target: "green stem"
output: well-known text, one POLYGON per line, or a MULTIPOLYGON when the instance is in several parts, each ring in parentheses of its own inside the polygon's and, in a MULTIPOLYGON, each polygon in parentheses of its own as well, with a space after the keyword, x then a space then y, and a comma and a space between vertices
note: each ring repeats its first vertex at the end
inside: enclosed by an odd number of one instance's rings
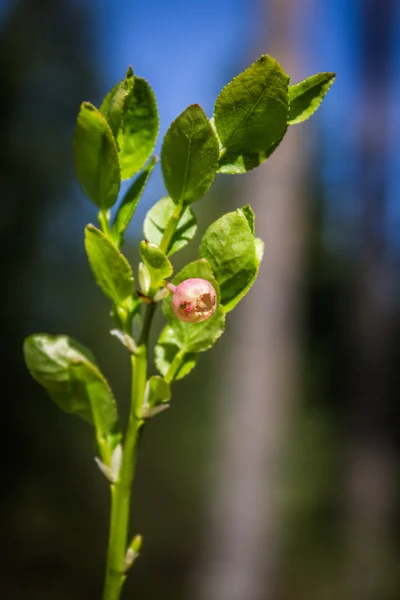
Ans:
POLYGON ((180 350, 175 356, 171 363, 171 364, 165 377, 165 381, 168 383, 172 382, 180 367, 182 362, 185 355, 185 351, 184 350, 180 350))
POLYGON ((102 232, 109 237, 112 238, 112 234, 110 224, 110 211, 100 210, 98 214, 98 217, 99 223, 101 227, 102 232))
POLYGON ((159 246, 163 253, 167 253, 172 240, 174 234, 178 226, 180 220, 184 211, 185 207, 183 203, 178 203, 173 213, 169 219, 163 234, 162 239, 159 246))
POLYGON ((148 305, 139 344, 136 353, 131 356, 133 374, 132 382, 131 406, 128 426, 124 444, 123 459, 120 473, 117 481, 111 485, 111 515, 105 586, 102 600, 119 600, 123 584, 126 578, 124 570, 124 563, 128 542, 131 491, 135 472, 139 435, 143 422, 140 417, 143 402, 147 376, 147 350, 148 340, 151 324, 155 309, 155 305, 148 305))

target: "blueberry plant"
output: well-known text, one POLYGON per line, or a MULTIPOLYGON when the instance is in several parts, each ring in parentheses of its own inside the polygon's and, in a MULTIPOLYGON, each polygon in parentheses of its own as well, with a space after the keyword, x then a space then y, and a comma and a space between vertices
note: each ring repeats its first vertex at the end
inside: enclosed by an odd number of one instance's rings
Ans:
POLYGON ((93 426, 98 455, 95 461, 109 482, 111 493, 111 510, 108 551, 103 600, 119 600, 128 571, 139 553, 142 541, 141 536, 129 538, 130 500, 141 430, 171 402, 171 383, 188 375, 195 366, 201 353, 210 349, 223 333, 227 315, 251 288, 257 276, 263 253, 263 242, 255 236, 254 214, 249 204, 225 214, 209 226, 200 242, 197 259, 175 274, 170 257, 190 242, 196 233, 196 218, 191 206, 206 194, 218 173, 241 174, 261 165, 278 147, 289 127, 306 120, 315 112, 334 80, 334 73, 318 73, 295 85, 289 85, 289 77, 277 61, 264 54, 257 61, 227 84, 216 99, 213 117, 209 119, 198 104, 189 105, 171 124, 162 142, 161 167, 167 195, 153 205, 145 217, 136 284, 133 270, 121 250, 128 227, 157 160, 153 153, 159 129, 159 120, 155 96, 148 82, 128 69, 126 76, 107 94, 99 108, 83 101, 78 115, 74 138, 74 159, 77 177, 84 194, 98 207, 98 226, 89 223, 85 230, 85 245, 88 259, 95 281, 111 303, 112 334, 123 344, 131 358, 132 386, 129 420, 123 427, 120 421, 116 400, 91 351, 66 335, 34 334, 24 341, 24 357, 30 373, 47 391, 50 397, 62 410, 80 417, 93 426), (166 320, 154 349, 156 374, 149 374, 148 345, 153 317, 160 303, 166 320), (135 177, 123 197, 119 198, 121 181, 135 177), (140 324, 139 335, 133 336, 133 319, 140 324))

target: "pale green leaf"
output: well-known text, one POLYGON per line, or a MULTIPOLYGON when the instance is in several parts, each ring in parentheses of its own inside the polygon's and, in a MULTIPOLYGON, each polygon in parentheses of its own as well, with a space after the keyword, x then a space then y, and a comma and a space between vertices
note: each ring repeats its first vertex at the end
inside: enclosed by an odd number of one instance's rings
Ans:
POLYGON ((180 356, 180 343, 177 342, 174 328, 168 324, 162 331, 155 348, 155 364, 160 373, 164 376, 170 375, 170 380, 179 380, 189 374, 195 366, 197 361, 198 353, 184 353, 180 356))
POLYGON ((161 404, 169 402, 171 398, 171 392, 170 385, 162 378, 156 375, 149 378, 147 384, 148 394, 147 403, 150 408, 152 408, 161 404))
MULTIPOLYGON (((144 225, 144 235, 147 241, 159 246, 161 242, 167 223, 177 207, 170 197, 165 197, 155 204, 148 212, 145 218, 144 225)), ((169 256, 187 245, 194 236, 197 229, 196 217, 190 207, 187 207, 181 217, 172 239, 167 255, 169 256)))
POLYGON ((169 277, 173 271, 172 265, 166 256, 157 246, 146 241, 142 241, 140 244, 140 252, 143 262, 147 268, 150 278, 150 292, 154 292, 161 285, 163 280, 169 277))

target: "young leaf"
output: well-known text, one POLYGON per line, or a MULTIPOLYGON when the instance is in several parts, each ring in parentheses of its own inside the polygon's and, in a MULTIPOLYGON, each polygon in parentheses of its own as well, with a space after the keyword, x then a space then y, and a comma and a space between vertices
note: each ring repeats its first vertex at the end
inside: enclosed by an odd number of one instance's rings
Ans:
POLYGON ((218 338, 222 335, 225 325, 225 318, 224 311, 221 305, 221 297, 218 284, 214 277, 209 264, 206 260, 201 259, 193 262, 186 266, 180 272, 173 280, 173 284, 177 285, 183 281, 190 278, 200 278, 208 280, 214 288, 217 294, 217 308, 214 314, 208 320, 194 324, 181 321, 177 318, 173 312, 171 304, 171 296, 167 297, 163 302, 163 310, 174 333, 175 342, 182 353, 196 353, 204 351, 212 347, 218 338))
POLYGON ((216 221, 207 229, 200 244, 199 255, 209 262, 221 289, 221 301, 226 313, 232 310, 249 289, 250 282, 254 281, 257 270, 257 261, 254 235, 251 230, 249 207, 245 207, 246 213, 241 209, 228 213, 216 221))
POLYGON ((168 375, 170 381, 181 379, 190 373, 197 363, 198 353, 185 353, 180 351, 180 343, 177 342, 174 328, 168 325, 162 331, 155 348, 155 363, 158 370, 164 377, 168 375))
MULTIPOLYGON (((148 212, 145 218, 144 225, 144 235, 147 241, 159 246, 161 242, 166 226, 176 208, 175 204, 170 197, 165 197, 155 204, 148 212)), ((190 207, 187 207, 183 213, 172 239, 167 256, 171 255, 188 244, 195 234, 197 229, 196 217, 190 207)))
POLYGON ((117 136, 117 141, 119 149, 119 160, 121 168, 121 177, 123 180, 128 179, 138 172, 144 165, 151 155, 154 149, 158 133, 159 125, 159 119, 155 96, 153 91, 146 80, 135 76, 133 88, 129 94, 125 99, 121 127, 117 136))
POLYGON ((116 305, 120 305, 134 292, 134 281, 131 267, 125 258, 112 241, 93 225, 89 224, 85 230, 85 245, 90 265, 95 279, 102 290, 116 305))
POLYGON ((148 269, 146 265, 141 261, 138 266, 138 277, 139 285, 141 293, 145 296, 149 295, 151 287, 151 277, 148 269))
POLYGON ((175 203, 191 203, 202 197, 210 187, 215 177, 218 166, 219 148, 217 138, 202 108, 198 105, 191 105, 172 123, 164 138, 161 154, 161 162, 164 180, 169 194, 175 203))
POLYGON ((150 286, 150 291, 153 291, 160 287, 162 281, 170 276, 173 271, 172 265, 164 253, 155 245, 145 241, 140 242, 140 252, 143 262, 147 268, 150 278, 151 283, 150 286))
POLYGON ((286 129, 288 108, 288 86, 289 78, 277 61, 268 55, 263 55, 247 69, 232 80, 221 92, 216 100, 214 112, 214 122, 218 135, 223 147, 222 153, 226 151, 255 154, 264 152, 281 139, 286 129))
POLYGON ((131 67, 129 67, 125 78, 117 84, 105 98, 102 103, 99 109, 100 113, 105 117, 108 122, 115 139, 120 127, 123 114, 124 104, 126 99, 132 92, 134 81, 134 75, 131 67))
POLYGON ((335 80, 335 73, 329 72, 316 74, 295 85, 289 87, 289 96, 290 108, 288 122, 291 125, 298 124, 310 118, 318 108, 326 94, 335 80))
POLYGON ((112 229, 113 236, 117 241, 118 248, 122 246, 124 234, 133 217, 140 198, 152 171, 157 161, 157 157, 154 156, 150 162, 136 178, 126 193, 116 214, 112 229))
POLYGON ((109 466, 113 451, 121 439, 115 400, 106 380, 99 370, 90 351, 68 336, 55 336, 44 334, 30 335, 24 342, 24 354, 27 367, 34 379, 45 388, 54 402, 64 411, 78 416, 95 426, 97 439, 103 462, 109 466))
POLYGON ((243 213, 246 218, 251 231, 254 236, 255 232, 255 215, 250 205, 246 205, 241 208, 241 209, 243 213))
POLYGON ((84 193, 89 198, 102 210, 108 210, 117 201, 120 185, 120 171, 116 144, 109 126, 104 118, 96 108, 88 102, 83 102, 78 117, 74 135, 74 160, 77 177, 84 193))
POLYGON ((152 408, 161 404, 169 402, 171 398, 171 392, 170 385, 162 378, 156 375, 149 378, 147 384, 147 388, 148 392, 147 403, 150 408, 152 408))

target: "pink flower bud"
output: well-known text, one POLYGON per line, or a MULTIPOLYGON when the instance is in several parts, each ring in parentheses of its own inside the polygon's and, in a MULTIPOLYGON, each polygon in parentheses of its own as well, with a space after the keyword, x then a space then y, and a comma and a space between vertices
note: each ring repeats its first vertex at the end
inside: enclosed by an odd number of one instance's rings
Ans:
POLYGON ((216 309, 217 303, 216 293, 210 282, 204 279, 198 278, 192 278, 184 281, 177 286, 170 284, 167 286, 173 294, 172 303, 172 308, 175 315, 182 321, 192 323, 198 323, 204 321, 213 315, 216 309))

